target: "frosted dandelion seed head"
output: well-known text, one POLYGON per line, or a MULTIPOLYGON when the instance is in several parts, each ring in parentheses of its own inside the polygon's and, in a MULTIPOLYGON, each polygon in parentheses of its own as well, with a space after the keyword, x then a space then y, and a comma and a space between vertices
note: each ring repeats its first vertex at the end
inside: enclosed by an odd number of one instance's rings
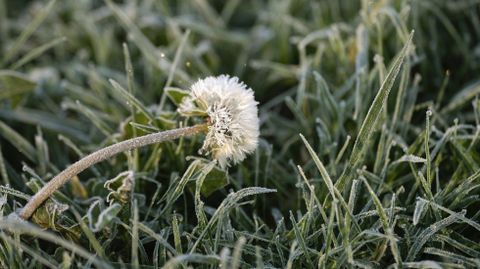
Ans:
POLYGON ((258 144, 259 130, 259 124, 257 103, 254 98, 253 91, 235 77, 231 77, 227 75, 222 75, 217 77, 209 77, 199 80, 191 86, 190 95, 184 98, 179 107, 179 112, 186 115, 192 115, 194 112, 203 111, 204 115, 208 116, 208 131, 201 152, 211 156, 217 160, 221 167, 227 167, 231 161, 235 164, 245 159, 246 155, 253 152, 256 148, 258 144))

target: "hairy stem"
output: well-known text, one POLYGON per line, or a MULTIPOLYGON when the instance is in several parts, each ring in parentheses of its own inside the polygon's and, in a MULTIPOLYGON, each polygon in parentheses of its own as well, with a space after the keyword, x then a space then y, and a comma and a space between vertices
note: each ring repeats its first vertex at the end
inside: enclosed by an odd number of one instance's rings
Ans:
POLYGON ((160 132, 134 138, 117 143, 101 149, 92 153, 71 165, 61 172, 40 189, 34 196, 30 198, 28 202, 19 214, 22 219, 29 219, 38 207, 58 189, 76 175, 95 164, 111 157, 117 154, 144 146, 171 140, 186 136, 193 135, 207 130, 207 125, 205 124, 195 125, 195 126, 176 129, 160 132))

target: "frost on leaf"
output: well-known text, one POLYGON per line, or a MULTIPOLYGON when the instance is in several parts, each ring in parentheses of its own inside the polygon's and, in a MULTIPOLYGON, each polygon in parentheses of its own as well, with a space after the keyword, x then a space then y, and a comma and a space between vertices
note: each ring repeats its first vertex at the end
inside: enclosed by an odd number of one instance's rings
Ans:
POLYGON ((130 194, 132 189, 134 185, 135 179, 133 171, 126 171, 119 174, 115 177, 105 182, 104 186, 109 192, 106 198, 107 203, 112 204, 115 202, 118 202, 122 204, 125 204, 129 202, 130 194))

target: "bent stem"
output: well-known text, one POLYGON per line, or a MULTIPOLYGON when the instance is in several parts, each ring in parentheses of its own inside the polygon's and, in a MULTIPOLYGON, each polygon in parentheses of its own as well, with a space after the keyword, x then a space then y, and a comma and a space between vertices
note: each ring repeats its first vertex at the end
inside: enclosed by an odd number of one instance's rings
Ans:
POLYGON ((185 136, 193 135, 207 130, 207 124, 200 124, 190 127, 180 128, 151 134, 126 140, 101 149, 92 153, 71 165, 61 172, 40 189, 34 196, 30 198, 28 202, 19 214, 22 219, 28 220, 37 208, 58 189, 76 175, 95 164, 111 157, 119 153, 127 151, 148 145, 176 139, 185 136))

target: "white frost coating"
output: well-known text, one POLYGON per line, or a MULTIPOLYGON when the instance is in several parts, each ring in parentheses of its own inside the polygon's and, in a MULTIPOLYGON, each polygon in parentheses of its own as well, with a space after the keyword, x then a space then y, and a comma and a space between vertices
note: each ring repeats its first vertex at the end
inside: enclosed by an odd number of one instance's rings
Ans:
POLYGON ((236 77, 231 77, 227 75, 221 75, 217 77, 209 77, 199 80, 191 86, 190 96, 185 98, 179 108, 179 112, 185 114, 195 106, 207 113, 209 118, 209 125, 207 134, 202 149, 205 154, 211 154, 213 158, 217 160, 220 166, 224 168, 228 166, 230 162, 237 163, 242 161, 247 155, 255 150, 258 144, 259 130, 259 123, 257 106, 258 102, 255 101, 253 91, 249 88, 236 77))

